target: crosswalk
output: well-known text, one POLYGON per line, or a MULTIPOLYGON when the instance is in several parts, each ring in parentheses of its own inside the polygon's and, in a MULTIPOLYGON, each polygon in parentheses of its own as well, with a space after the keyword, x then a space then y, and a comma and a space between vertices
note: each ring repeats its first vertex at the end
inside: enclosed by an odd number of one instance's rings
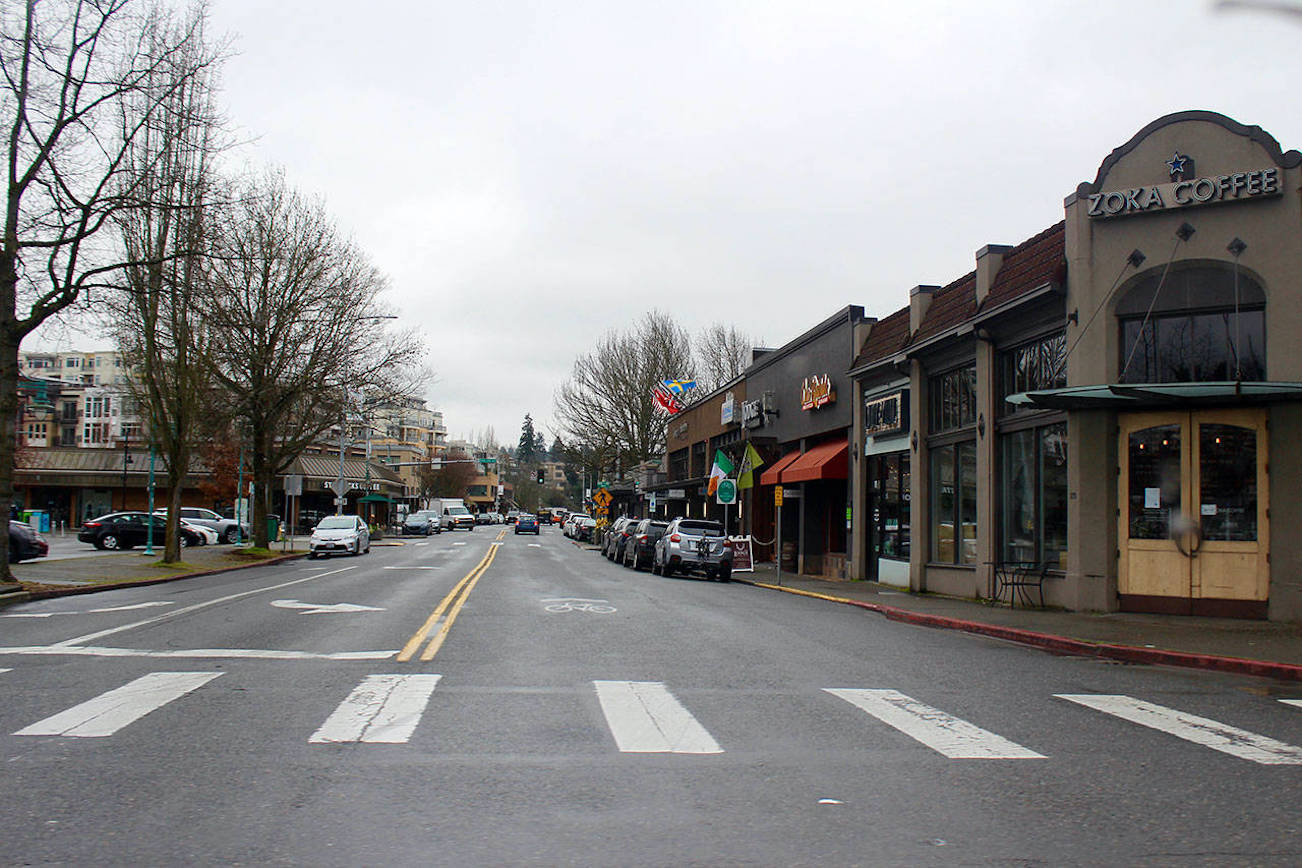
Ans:
MULTIPOLYGON (((726 749, 664 682, 595 680, 589 695, 599 707, 613 745, 619 753, 644 754, 718 755, 726 749)), ((1048 760, 1050 755, 1016 742, 902 692, 887 688, 837 687, 816 692, 842 700, 865 714, 869 725, 895 731, 948 760, 1048 760)), ((416 735, 441 679, 439 674, 367 674, 307 738, 310 745, 369 744, 406 744, 416 735)), ((1071 706, 1171 736, 1183 742, 1261 765, 1302 765, 1302 748, 1209 718, 1126 695, 1053 693, 1052 697, 1071 706)), ((16 736, 105 738, 205 687, 224 673, 217 671, 151 672, 12 732, 16 736)), ((1281 706, 1302 711, 1301 699, 1279 699, 1281 706)))

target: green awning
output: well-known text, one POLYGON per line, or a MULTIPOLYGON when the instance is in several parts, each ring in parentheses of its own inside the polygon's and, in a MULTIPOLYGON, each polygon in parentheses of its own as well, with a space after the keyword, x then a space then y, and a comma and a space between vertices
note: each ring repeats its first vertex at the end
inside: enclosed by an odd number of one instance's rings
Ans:
POLYGON ((1184 405, 1219 405, 1256 404, 1290 401, 1302 401, 1302 383, 1217 381, 1146 384, 1101 384, 1017 393, 1005 399, 1011 404, 1023 407, 1075 410, 1096 409, 1113 409, 1124 410, 1168 407, 1184 405))
POLYGON ((382 494, 374 493, 359 498, 359 502, 364 503, 393 503, 392 499, 382 494))

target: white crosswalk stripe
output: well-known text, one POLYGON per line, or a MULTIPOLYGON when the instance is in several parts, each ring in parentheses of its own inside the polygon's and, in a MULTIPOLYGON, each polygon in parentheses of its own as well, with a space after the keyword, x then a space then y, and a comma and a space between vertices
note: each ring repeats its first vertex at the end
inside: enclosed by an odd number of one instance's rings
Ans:
POLYGON ((1054 694, 1059 698, 1121 718, 1239 758, 1270 765, 1302 765, 1302 749, 1273 739, 1212 720, 1123 695, 1054 694))
POLYGON ((435 674, 369 675, 336 709, 310 738, 309 744, 356 742, 398 744, 409 741, 441 676, 435 674))
POLYGON ((678 701, 661 682, 593 681, 597 696, 611 732, 621 752, 648 753, 717 754, 724 751, 708 732, 678 701))
POLYGON ((1286 704, 1297 707, 1302 708, 1302 699, 1281 699, 1280 702, 1286 704))
POLYGON ((82 737, 106 737, 151 712, 196 689, 222 674, 218 672, 154 672, 133 680, 127 684, 17 731, 14 735, 48 735, 82 737))
POLYGON ((839 697, 919 742, 949 758, 958 759, 1043 759, 1042 755, 995 734, 918 701, 895 690, 880 689, 826 688, 826 692, 839 697))

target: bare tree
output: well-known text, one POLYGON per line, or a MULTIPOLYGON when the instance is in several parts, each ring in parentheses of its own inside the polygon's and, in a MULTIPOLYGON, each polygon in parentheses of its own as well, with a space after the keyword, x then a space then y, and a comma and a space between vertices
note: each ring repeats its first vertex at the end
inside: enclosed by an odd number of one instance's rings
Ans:
POLYGON ((464 497, 469 483, 477 474, 476 465, 463 450, 451 450, 436 467, 432 465, 421 468, 418 476, 420 488, 421 498, 442 497, 464 497))
MULTIPOLYGON (((124 178, 128 155, 144 124, 172 94, 156 87, 158 73, 177 64, 197 34, 181 29, 161 43, 151 38, 158 12, 143 0, 28 0, 0 7, 0 119, 4 132, 4 224, 0 263, 0 505, 12 504, 17 399, 17 362, 21 341, 40 325, 76 302, 83 292, 105 286, 122 266, 121 253, 109 236, 114 214, 138 205, 137 190, 124 178), (134 113, 141 125, 123 128, 119 121, 128 100, 137 101, 134 113)), ((7 557, 8 535, 0 533, 0 588, 12 582, 7 557)), ((171 80, 179 88, 189 79, 184 75, 171 80)))
POLYGON ((587 447, 590 454, 604 463, 597 471, 624 469, 662 453, 666 442, 667 418, 656 406, 651 390, 665 378, 691 376, 683 367, 692 356, 688 333, 667 314, 652 310, 625 333, 610 331, 600 339, 594 350, 576 359, 570 378, 556 391, 556 417, 567 442, 576 447, 587 447))
POLYGON ((214 253, 209 261, 204 316, 212 335, 206 359, 210 369, 232 399, 234 415, 242 423, 254 485, 252 536, 259 548, 267 545, 265 521, 275 480, 306 446, 362 410, 364 404, 383 405, 418 395, 428 376, 422 365, 423 347, 413 332, 387 333, 380 321, 391 318, 380 302, 385 280, 353 244, 340 237, 320 202, 307 200, 287 187, 282 176, 273 172, 218 212, 210 238, 214 253))
POLYGON ((734 326, 721 323, 714 323, 700 332, 695 338, 694 347, 697 364, 696 377, 698 394, 707 394, 740 375, 750 363, 753 345, 751 340, 734 326))
POLYGON ((139 130, 125 156, 126 183, 135 189, 142 206, 117 215, 128 261, 123 292, 107 296, 108 326, 133 373, 127 385, 147 424, 149 443, 161 453, 169 497, 163 561, 180 561, 179 509, 201 423, 212 421, 214 388, 202 359, 209 335, 199 320, 205 208, 212 186, 212 161, 222 147, 221 120, 212 98, 216 54, 202 38, 206 8, 199 4, 188 13, 199 20, 177 24, 167 20, 155 22, 150 42, 165 45, 175 40, 177 29, 197 34, 194 40, 148 79, 141 92, 124 105, 123 128, 139 130), (157 102, 157 109, 147 117, 137 117, 157 102))

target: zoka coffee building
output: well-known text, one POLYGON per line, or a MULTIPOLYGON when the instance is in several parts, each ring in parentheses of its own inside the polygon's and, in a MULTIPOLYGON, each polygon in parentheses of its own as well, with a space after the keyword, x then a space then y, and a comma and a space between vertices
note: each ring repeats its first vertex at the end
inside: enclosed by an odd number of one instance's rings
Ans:
POLYGON ((1045 601, 1074 610, 1123 610, 1302 620, 1302 539, 1287 523, 1302 512, 1302 203, 1302 153, 1282 149, 1269 133, 1213 112, 1187 111, 1154 120, 1103 160, 1095 176, 1066 199, 1064 221, 1018 246, 988 245, 977 254, 976 270, 945 287, 915 287, 908 308, 876 324, 897 323, 896 334, 868 340, 851 373, 856 385, 854 575, 960 596, 988 597, 995 563, 1030 562, 1048 565, 1045 601), (882 428, 880 408, 896 394, 908 411, 908 435, 882 428))

